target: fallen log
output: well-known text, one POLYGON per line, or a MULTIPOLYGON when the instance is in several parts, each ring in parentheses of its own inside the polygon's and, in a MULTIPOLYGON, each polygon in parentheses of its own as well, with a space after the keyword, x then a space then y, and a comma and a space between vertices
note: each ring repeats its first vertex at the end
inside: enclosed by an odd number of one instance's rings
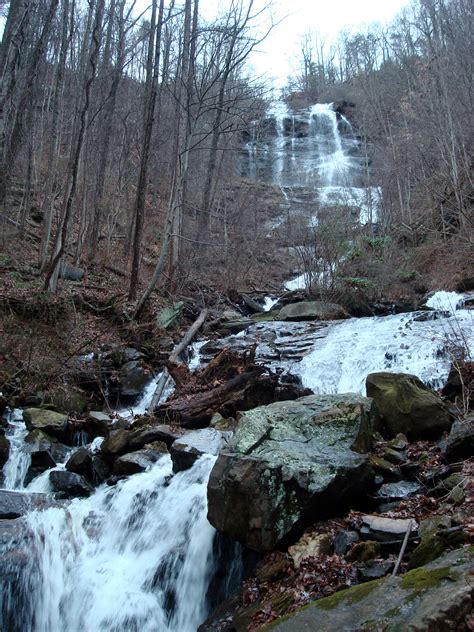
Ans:
POLYGON ((291 381, 282 383, 279 375, 263 365, 255 363, 255 348, 241 355, 228 349, 223 350, 204 368, 192 374, 185 365, 169 363, 168 370, 176 383, 175 394, 167 401, 157 406, 153 412, 158 420, 176 423, 188 428, 198 428, 207 426, 215 413, 219 413, 225 418, 234 416, 239 411, 247 410, 276 401, 294 399, 312 392, 291 381))

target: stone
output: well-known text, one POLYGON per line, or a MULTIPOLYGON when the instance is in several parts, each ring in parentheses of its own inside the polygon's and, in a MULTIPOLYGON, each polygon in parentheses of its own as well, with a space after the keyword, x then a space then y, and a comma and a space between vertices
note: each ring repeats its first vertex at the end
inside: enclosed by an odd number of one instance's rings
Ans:
POLYGON ((23 482, 25 486, 38 476, 47 470, 55 467, 56 463, 48 450, 39 450, 31 453, 31 460, 23 482))
POLYGON ((141 361, 130 361, 121 366, 118 377, 118 393, 120 398, 135 398, 142 394, 143 390, 152 378, 151 370, 141 361))
POLYGON ((381 372, 369 374, 366 380, 367 395, 374 399, 375 404, 383 419, 386 429, 391 436, 395 436, 400 432, 405 434, 411 440, 434 438, 450 428, 452 420, 447 406, 435 393, 428 389, 418 377, 409 374, 381 372))
POLYGON ((60 267, 59 276, 62 278, 73 281, 81 281, 85 274, 84 270, 67 263, 62 263, 60 267))
POLYGON ((75 413, 82 413, 88 408, 88 399, 85 392, 73 386, 67 385, 62 385, 48 392, 46 399, 46 403, 51 406, 56 410, 66 414, 75 413))
POLYGON ((382 485, 376 494, 376 497, 384 501, 393 500, 399 500, 410 497, 416 494, 421 493, 424 488, 420 483, 407 481, 402 480, 398 482, 389 483, 382 485))
POLYGON ((168 447, 165 442, 161 441, 156 441, 147 444, 143 447, 147 450, 152 450, 161 454, 169 454, 169 452, 168 447))
POLYGON ((0 469, 3 468, 3 467, 8 460, 9 456, 9 442, 8 440, 3 433, 0 433, 0 469))
POLYGON ((94 485, 102 484, 110 475, 110 467, 103 458, 99 455, 93 455, 92 458, 91 468, 92 470, 92 481, 94 485))
POLYGON ((460 629, 466 629, 466 623, 472 608, 473 594, 471 576, 474 566, 471 553, 467 548, 453 551, 444 555, 434 562, 400 576, 378 579, 337 592, 325 598, 317 600, 279 620, 261 628, 262 632, 309 632, 315 630, 338 630, 342 632, 350 632, 355 630, 376 631, 380 630, 391 631, 402 630, 422 632, 454 632, 460 629))
POLYGON ((412 525, 411 533, 414 537, 418 529, 418 525, 414 519, 395 519, 372 515, 364 515, 362 518, 362 527, 360 531, 361 535, 366 539, 375 540, 380 542, 384 542, 398 540, 403 540, 408 529, 410 521, 412 525))
POLYGON ((15 519, 20 517, 35 509, 40 509, 50 507, 54 504, 46 493, 28 493, 10 490, 0 490, 0 519, 15 519))
POLYGON ((65 445, 61 443, 55 438, 40 430, 32 430, 25 438, 24 450, 27 452, 32 454, 36 452, 48 452, 56 463, 63 462, 70 449, 65 445))
POLYGON ((383 459, 395 465, 400 465, 407 462, 407 454, 390 448, 386 447, 383 454, 383 459))
POLYGON ((336 534, 333 545, 334 551, 335 554, 340 556, 345 555, 348 550, 351 546, 359 541, 359 534, 355 531, 341 531, 336 534))
POLYGON ((447 442, 445 453, 446 459, 450 462, 454 462, 464 460, 474 456, 474 414, 470 414, 466 419, 460 420, 456 420, 453 424, 447 442))
POLYGON ((55 470, 50 473, 49 478, 52 487, 55 492, 59 492, 68 497, 85 497, 90 495, 95 489, 88 483, 84 477, 78 474, 64 470, 55 470))
POLYGON ((163 454, 152 450, 144 449, 128 453, 116 459, 113 468, 113 473, 116 475, 129 475, 146 471, 152 465, 163 456, 163 454))
POLYGON ((190 468, 201 455, 206 454, 217 455, 221 449, 225 446, 232 435, 230 432, 222 432, 213 428, 206 428, 189 432, 178 439, 171 445, 170 452, 173 463, 173 471, 176 472, 185 470, 190 468))
POLYGON ((305 533, 296 544, 293 545, 288 548, 288 552, 293 560, 295 568, 299 568, 302 562, 306 559, 312 557, 321 557, 330 555, 332 553, 332 549, 329 536, 326 534, 315 534, 305 533))
POLYGON ((66 430, 67 427, 68 415, 40 408, 28 408, 23 411, 23 417, 26 425, 29 430, 41 430, 54 436, 62 436, 66 430))
POLYGON ((374 470, 376 472, 380 474, 385 478, 394 479, 400 479, 400 471, 397 466, 381 458, 374 455, 370 455, 370 463, 374 470))
POLYGON ((208 486, 208 519, 217 529, 256 551, 269 551, 283 542, 293 543, 305 528, 321 517, 333 514, 355 499, 366 494, 372 480, 372 472, 365 453, 370 447, 374 421, 371 400, 355 394, 337 395, 314 395, 259 407, 242 414, 234 436, 226 451, 221 452, 211 473, 208 486))
POLYGON ((90 480, 92 477, 92 456, 89 451, 85 447, 81 447, 73 453, 66 463, 66 470, 81 475, 90 480))
POLYGON ((123 429, 118 429, 111 432, 107 438, 103 442, 101 446, 101 452, 106 455, 115 456, 126 452, 129 445, 130 435, 130 431, 123 429))
POLYGON ((349 315, 342 306, 331 303, 325 303, 321 301, 303 301, 296 303, 291 303, 285 306, 280 310, 276 319, 284 321, 297 321, 320 320, 331 320, 349 318, 349 315))
POLYGON ((376 557, 380 554, 381 547, 379 542, 372 541, 368 540, 370 541, 359 542, 354 545, 345 557, 351 562, 366 562, 376 557))
POLYGON ((464 476, 460 473, 454 473, 441 481, 428 493, 436 498, 447 496, 456 488, 463 486, 465 480, 464 476))
POLYGON ((365 566, 359 569, 358 570, 358 575, 362 581, 370 581, 381 578, 385 576, 390 572, 391 572, 394 566, 393 562, 389 561, 378 561, 372 560, 365 566))
POLYGON ((136 430, 131 431, 128 439, 130 450, 135 450, 142 449, 147 444, 156 441, 162 441, 170 448, 172 444, 182 436, 184 432, 177 432, 173 430, 168 425, 162 424, 161 425, 151 426, 145 426, 136 430))
POLYGON ((177 326, 181 318, 184 305, 184 302, 180 301, 171 306, 164 308, 157 313, 156 320, 158 326, 163 329, 171 329, 177 326))
POLYGON ((413 551, 409 554, 409 568, 412 569, 432 562, 445 552, 448 543, 441 537, 436 534, 440 527, 448 528, 451 524, 451 517, 446 516, 434 516, 420 522, 419 532, 421 537, 421 541, 413 551))
POLYGON ((404 451, 408 447, 409 443, 407 437, 402 433, 398 433, 395 437, 388 442, 387 445, 390 449, 400 451, 404 451))

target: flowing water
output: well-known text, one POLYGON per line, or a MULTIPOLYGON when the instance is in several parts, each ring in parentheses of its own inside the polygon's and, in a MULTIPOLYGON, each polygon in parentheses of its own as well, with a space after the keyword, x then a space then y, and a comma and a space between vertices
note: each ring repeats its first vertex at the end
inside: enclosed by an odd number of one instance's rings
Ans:
MULTIPOLYGON (((207 520, 206 484, 216 457, 203 455, 188 471, 173 474, 170 456, 164 456, 144 472, 120 481, 113 487, 102 485, 88 498, 63 502, 40 511, 32 511, 21 519, 0 522, 12 525, 14 535, 3 537, 0 523, 0 630, 12 632, 195 632, 212 607, 231 593, 242 574, 239 548, 227 552, 227 569, 222 569, 222 554, 216 533, 207 520)), ((452 358, 462 345, 466 354, 472 356, 474 342, 473 313, 462 306, 466 296, 438 291, 427 304, 437 311, 426 317, 427 312, 324 323, 260 323, 237 335, 210 344, 203 340, 194 344, 189 363, 193 370, 226 344, 241 350, 257 342, 257 357, 271 366, 296 373, 315 393, 364 392, 364 381, 368 372, 384 370, 411 372, 437 389, 446 379, 452 358)), ((292 114, 283 103, 276 103, 269 113, 264 134, 252 125, 245 155, 245 175, 274 183, 282 188, 288 213, 306 213, 309 224, 317 225, 319 209, 341 203, 357 209, 359 223, 375 223, 380 202, 380 190, 366 185, 366 166, 350 123, 334 111, 330 104, 317 105, 302 113, 292 114)), ((25 488, 24 481, 31 460, 23 448, 27 431, 18 410, 9 416, 6 433, 12 450, 4 469, 4 489, 49 492, 49 471, 39 476, 25 488)), ((146 387, 136 405, 118 412, 127 419, 147 411, 156 387, 159 376, 146 387)), ((304 276, 287 284, 293 288, 306 284, 304 276)), ((272 309, 277 298, 266 298, 263 309, 272 309)), ((102 439, 96 439, 88 449, 96 452, 102 439)))

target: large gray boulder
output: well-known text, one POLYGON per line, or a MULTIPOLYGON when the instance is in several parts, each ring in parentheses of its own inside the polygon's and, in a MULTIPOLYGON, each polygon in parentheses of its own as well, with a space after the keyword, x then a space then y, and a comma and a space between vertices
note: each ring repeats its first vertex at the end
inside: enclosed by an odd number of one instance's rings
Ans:
POLYGON ((382 417, 387 431, 392 436, 402 433, 412 440, 427 438, 433 438, 450 429, 452 421, 448 408, 444 402, 415 375, 401 373, 380 372, 367 375, 366 382, 367 396, 373 399, 376 406, 382 417))
POLYGON ((54 436, 61 435, 65 432, 67 427, 68 415, 45 409, 37 408, 28 408, 23 411, 23 417, 26 425, 29 430, 41 430, 46 433, 50 434, 54 436))
POLYGON ((451 632, 468 629, 467 620, 472 610, 473 593, 472 574, 474 567, 471 550, 465 548, 448 553, 432 563, 397 577, 387 577, 352 587, 316 601, 286 616, 284 620, 273 622, 261 630, 276 632, 309 632, 315 630, 323 632, 350 632, 366 630, 394 632, 400 630, 416 632, 451 632))
POLYGON ((366 451, 370 449, 372 429, 374 422, 371 400, 355 394, 308 396, 292 401, 278 402, 257 408, 243 414, 229 448, 220 454, 212 471, 208 486, 208 519, 217 529, 256 551, 271 551, 281 542, 287 543, 297 538, 305 526, 318 518, 333 514, 350 500, 366 492, 372 477, 366 451))
POLYGON ((327 303, 320 301, 304 301, 296 303, 292 303, 285 306, 280 310, 276 320, 291 321, 324 320, 331 320, 348 318, 349 316, 342 306, 332 303, 327 303))

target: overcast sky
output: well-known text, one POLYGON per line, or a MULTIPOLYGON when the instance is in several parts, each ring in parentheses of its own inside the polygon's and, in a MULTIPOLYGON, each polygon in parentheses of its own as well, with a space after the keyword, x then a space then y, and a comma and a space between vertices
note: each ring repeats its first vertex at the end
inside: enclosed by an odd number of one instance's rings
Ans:
MULTIPOLYGON (((264 74, 277 79, 277 84, 283 85, 287 77, 296 70, 296 59, 298 52, 298 45, 302 35, 310 29, 316 31, 322 35, 335 39, 339 30, 347 28, 352 30, 372 22, 388 22, 405 6, 409 4, 409 0, 273 0, 269 3, 265 0, 255 0, 256 6, 261 7, 271 3, 274 20, 279 23, 265 41, 259 48, 260 52, 252 57, 252 62, 257 74, 264 74)), ((203 15, 208 19, 212 18, 218 10, 229 6, 229 0, 201 0, 200 4, 203 15)))

